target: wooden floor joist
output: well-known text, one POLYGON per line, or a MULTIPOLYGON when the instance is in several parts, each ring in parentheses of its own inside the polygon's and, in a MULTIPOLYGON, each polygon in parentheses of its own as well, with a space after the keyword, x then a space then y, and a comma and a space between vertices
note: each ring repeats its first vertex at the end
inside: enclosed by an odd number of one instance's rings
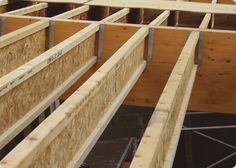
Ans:
POLYGON ((155 108, 150 120, 131 163, 130 168, 169 168, 173 166, 175 156, 185 116, 187 110, 198 110, 216 112, 221 112, 225 109, 236 114, 234 103, 236 90, 234 86, 236 60, 234 56, 236 52, 235 45, 236 36, 235 25, 227 22, 235 18, 236 14, 235 5, 218 4, 216 0, 201 0, 201 3, 180 1, 109 0, 69 0, 15 0, 11 1, 0 0, 0 33, 0 107, 0 158, 0 168, 17 168, 38 167, 49 168, 80 167, 98 140, 121 105, 145 106, 155 108), (46 109, 59 100, 63 103, 46 115, 46 109), (17 139, 23 130, 23 139, 15 146, 11 146, 17 139), (32 123, 37 118, 36 129, 31 130, 32 123), (65 98, 59 99, 68 89, 70 93, 65 98), (208 30, 219 27, 223 30, 208 30), (222 18, 227 18, 225 22, 222 18))
POLYGON ((63 13, 53 17, 51 18, 56 19, 67 19, 72 18, 81 14, 85 12, 89 11, 89 7, 88 5, 84 5, 84 6, 79 7, 63 13))
POLYGON ((44 20, 46 21, 40 21, 27 26, 17 30, 10 33, 8 33, 0 37, 0 54, 1 52, 0 59, 0 66, 2 67, 0 70, 0 77, 4 76, 5 75, 15 69, 37 56, 44 52, 46 47, 47 42, 46 41, 46 29, 49 25, 49 21, 44 20))
POLYGON ((44 9, 48 7, 48 4, 46 3, 41 3, 27 7, 12 11, 11 11, 3 14, 10 15, 24 15, 38 11, 44 9))
POLYGON ((101 135, 102 131, 114 114, 116 110, 122 102, 130 89, 145 68, 145 61, 143 60, 144 52, 144 40, 148 33, 148 29, 140 29, 130 40, 129 40, 94 74, 66 101, 34 131, 14 150, 4 159, 1 161, 2 167, 22 167, 35 166, 39 165, 45 167, 61 167, 79 165, 82 163, 83 159, 91 149, 97 138, 101 135), (67 146, 68 151, 65 151, 67 155, 60 151, 62 146, 67 146), (31 147, 26 147, 28 143, 31 143, 31 147), (51 151, 55 151, 58 150, 58 152, 48 152, 51 151), (13 158, 15 162, 11 162, 13 158), (21 155, 18 154, 20 151, 21 155))
POLYGON ((51 99, 53 98, 57 99, 71 84, 70 80, 76 80, 80 76, 90 67, 95 63, 96 59, 94 56, 95 50, 95 33, 99 30, 99 26, 96 23, 85 28, 51 49, 40 55, 6 75, 0 78, 0 105, 1 109, 0 113, 1 117, 1 123, 5 123, 1 127, 0 145, 1 149, 5 145, 24 128, 38 116, 41 112, 47 108, 48 104, 55 100, 51 99), (58 68, 63 69, 67 68, 68 70, 63 72, 65 74, 57 74, 58 68), (15 95, 15 99, 11 99, 12 95, 15 95), (65 65, 66 62, 71 64, 65 65), (43 77, 47 74, 47 78, 43 77), (45 84, 45 88, 41 87, 45 84), (23 95, 24 99, 20 99, 23 95), (87 50, 88 47, 92 50, 87 50), (21 103, 20 109, 18 108, 21 103), (77 56, 77 59, 73 58, 77 56))
MULTIPOLYGON (((187 41, 175 66, 170 76, 163 92, 160 98, 146 130, 143 137, 139 147, 130 168, 160 168, 158 167, 171 168, 173 165, 174 159, 183 123, 187 109, 196 75, 197 69, 197 65, 194 65, 195 54, 197 44, 199 40, 199 32, 192 32, 189 36, 187 41)), ((207 28, 210 22, 209 16, 210 14, 206 14, 199 28, 207 28)))
MULTIPOLYGON (((188 82, 192 85, 194 83, 188 80, 195 80, 191 76, 196 74, 196 69, 194 64, 194 60, 195 50, 198 40, 199 36, 199 32, 192 32, 189 37, 172 72, 165 87, 149 123, 147 127, 131 165, 131 168, 155 168, 164 167, 167 158, 167 154, 172 156, 169 159, 173 158, 176 149, 169 148, 171 139, 175 128, 179 121, 180 116, 184 116, 189 99, 187 100, 183 101, 186 96, 189 98, 191 93, 192 92, 186 89, 187 87, 191 88, 193 86, 188 86, 188 82), (170 149, 172 152, 168 153, 170 149), (186 91, 189 94, 186 95, 186 91), (183 106, 184 108, 180 108, 183 106)), ((172 167, 171 163, 168 167, 172 167)))

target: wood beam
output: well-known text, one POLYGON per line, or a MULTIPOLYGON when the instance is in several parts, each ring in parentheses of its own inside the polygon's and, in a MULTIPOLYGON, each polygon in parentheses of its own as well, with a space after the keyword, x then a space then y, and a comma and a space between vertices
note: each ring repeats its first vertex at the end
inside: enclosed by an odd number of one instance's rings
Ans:
POLYGON ((199 32, 192 32, 189 37, 170 76, 149 123, 133 160, 131 164, 130 168, 155 168, 167 166, 167 167, 171 167, 173 162, 176 146, 172 146, 173 142, 172 141, 178 141, 178 136, 180 135, 181 127, 179 130, 179 125, 182 125, 183 121, 183 117, 185 114, 191 93, 192 88, 196 73, 196 65, 194 65, 194 60, 195 50, 199 37, 199 32), (175 140, 171 139, 177 137, 175 140), (172 135, 175 133, 175 136, 172 135), (178 129, 174 129, 178 127, 178 129))
POLYGON ((120 19, 125 16, 130 12, 129 8, 126 8, 122 9, 119 11, 107 17, 100 21, 100 23, 113 22, 114 22, 120 19))
POLYGON ((67 89, 74 83, 70 81, 75 81, 88 69, 96 62, 96 58, 94 57, 95 49, 95 34, 99 29, 99 24, 91 24, 77 33, 57 45, 49 50, 4 76, 0 80, 0 104, 2 105, 0 113, 1 117, 1 123, 5 123, 1 125, 0 148, 1 148, 5 145, 24 128, 34 120, 42 111, 46 109, 48 104, 56 98, 56 99, 67 89), (55 75, 59 72, 60 68, 69 70, 67 71, 61 70, 60 76, 55 75), (24 101, 20 96, 26 94, 24 101), (12 95, 15 95, 14 103, 12 101, 12 95), (69 61, 68 66, 64 64, 69 61), (44 84, 47 90, 43 89, 44 84), (71 59, 73 59, 73 63, 71 63, 71 59), (12 106, 9 110, 8 106, 12 106), (79 46, 81 48, 77 50, 79 46), (87 49, 88 46, 90 50, 87 49), (24 88, 29 88, 25 90, 24 88), (21 104, 19 109, 19 104, 21 104), (45 77, 46 74, 47 80, 45 77))
POLYGON ((150 23, 149 26, 158 26, 162 24, 169 16, 170 15, 170 11, 166 10, 167 11, 162 12, 159 16, 150 23))
POLYGON ((158 1, 150 0, 152 1, 134 0, 127 1, 125 0, 112 0, 108 1, 98 0, 92 0, 85 4, 92 5, 102 6, 119 7, 136 8, 155 9, 164 10, 179 11, 196 12, 201 13, 205 13, 226 14, 230 14, 234 15, 236 14, 236 10, 234 5, 217 4, 199 3, 194 2, 170 1, 158 1))
POLYGON ((8 12, 4 13, 4 14, 9 15, 24 15, 35 12, 40 10, 45 9, 49 6, 48 5, 47 3, 41 3, 27 7, 23 8, 8 12))
MULTIPOLYGON (((209 13, 205 15, 199 27, 199 28, 206 29, 207 28, 209 24, 211 19, 212 19, 212 25, 214 25, 214 20, 213 22, 214 18, 214 14, 211 14, 209 13)), ((217 0, 213 0, 212 3, 212 4, 216 4, 217 2, 217 0)))
POLYGON ((88 5, 84 5, 80 7, 79 7, 63 13, 55 16, 51 18, 54 19, 67 19, 72 18, 81 14, 85 12, 89 11, 89 7, 88 5))
POLYGON ((144 54, 145 39, 149 32, 147 28, 144 28, 139 30, 102 66, 69 98, 36 129, 13 150, 2 160, 0 165, 6 168, 35 166, 39 165, 45 167, 55 167, 55 165, 65 167, 67 166, 72 167, 80 165, 107 125, 126 96, 141 74, 146 66, 146 62, 143 58, 144 54), (66 151, 67 155, 64 155, 64 152, 59 152, 63 146, 67 146, 66 151), (49 152, 52 148, 54 152, 49 152), (64 135, 71 135, 69 137, 64 135))

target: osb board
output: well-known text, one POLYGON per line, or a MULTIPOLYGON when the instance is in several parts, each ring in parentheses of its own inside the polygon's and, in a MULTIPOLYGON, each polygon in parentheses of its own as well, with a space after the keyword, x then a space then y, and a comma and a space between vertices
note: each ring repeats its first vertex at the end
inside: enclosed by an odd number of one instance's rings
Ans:
POLYGON ((93 73, 97 71, 99 67, 105 63, 124 43, 137 31, 137 28, 133 27, 121 26, 105 25, 104 28, 104 37, 103 52, 104 50, 102 57, 98 59, 98 62, 87 72, 66 92, 62 95, 61 99, 63 100, 67 99, 70 95, 84 83, 93 73))
POLYGON ((198 69, 197 77, 194 86, 190 103, 189 110, 200 111, 218 112, 227 113, 236 113, 236 105, 235 107, 236 99, 236 87, 235 83, 236 75, 236 47, 235 49, 236 34, 224 33, 215 33, 205 33, 204 54, 203 64, 198 69))
POLYGON ((29 25, 36 22, 37 21, 38 21, 37 19, 29 18, 17 18, 9 17, 5 17, 5 33, 9 33, 16 30, 28 25, 29 25))
MULTIPOLYGON (((105 77, 98 77, 94 75, 91 80, 90 80, 82 86, 81 91, 79 90, 67 100, 64 104, 64 110, 66 110, 68 115, 66 116, 72 118, 70 122, 67 125, 51 143, 42 152, 35 160, 31 165, 31 167, 40 167, 49 168, 53 167, 62 168, 67 167, 69 162, 71 161, 77 152, 81 150, 82 145, 86 142, 87 139, 94 129, 100 125, 98 123, 102 117, 106 114, 107 110, 112 104, 115 99, 120 93, 132 76, 135 71, 143 62, 144 42, 140 43, 131 54, 127 55, 121 59, 110 69, 109 73, 105 73, 107 69, 100 69, 104 76, 105 77), (70 106, 67 110, 65 107, 69 104, 70 106), (88 90, 90 92, 84 92, 88 90)), ((63 108, 59 109, 59 110, 54 112, 54 115, 58 115, 55 113, 63 113, 63 108)), ((65 118, 69 120, 71 119, 65 118)))
POLYGON ((85 23, 73 22, 61 21, 57 21, 55 22, 54 33, 54 45, 55 45, 63 41, 71 36, 84 28, 89 24, 85 23))
POLYGON ((2 133, 25 115, 34 107, 38 104, 44 99, 66 80, 77 70, 81 67, 93 56, 94 50, 95 36, 93 35, 71 50, 63 56, 59 58, 54 62, 39 72, 10 91, 4 95, 0 97, 0 123, 2 123, 0 129, 0 134, 2 133))
POLYGON ((178 24, 182 25, 185 26, 183 25, 194 27, 199 27, 199 26, 201 23, 205 15, 204 13, 200 13, 184 12, 179 12, 179 17, 178 24))
POLYGON ((236 30, 236 16, 232 15, 215 15, 215 20, 214 25, 216 29, 218 28, 231 29, 236 30))
POLYGON ((26 37, 7 46, 0 49, 0 77, 8 73, 32 59, 37 56, 38 56, 45 51, 46 45, 46 31, 45 29, 26 37))
POLYGON ((187 32, 182 30, 166 29, 156 29, 154 37, 155 37, 154 42, 154 49, 153 58, 151 62, 147 66, 147 67, 142 75, 139 79, 135 86, 131 91, 123 104, 129 105, 140 106, 155 107, 169 77, 186 41, 187 37, 187 32))

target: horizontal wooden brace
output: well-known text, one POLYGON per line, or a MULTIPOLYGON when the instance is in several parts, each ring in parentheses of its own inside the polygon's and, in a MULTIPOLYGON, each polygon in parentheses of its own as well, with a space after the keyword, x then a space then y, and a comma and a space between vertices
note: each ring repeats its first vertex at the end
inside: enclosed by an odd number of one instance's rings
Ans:
POLYGON ((22 8, 12 11, 5 13, 3 14, 10 15, 24 15, 38 11, 44 9, 48 7, 48 4, 46 3, 38 3, 40 4, 33 5, 28 7, 22 8))
POLYGON ((179 2, 175 1, 158 1, 152 0, 148 1, 138 0, 128 0, 130 1, 122 0, 112 0, 108 1, 100 0, 92 0, 85 4, 92 5, 102 6, 117 7, 137 8, 152 9, 164 10, 179 11, 185 11, 192 12, 205 13, 226 14, 230 14, 234 15, 236 14, 236 10, 234 5, 214 4, 203 3, 189 2, 183 1, 179 2))
POLYGON ((89 6, 87 5, 83 5, 83 6, 76 8, 66 12, 60 14, 53 17, 51 18, 54 19, 67 19, 72 18, 81 14, 85 12, 89 11, 89 6))

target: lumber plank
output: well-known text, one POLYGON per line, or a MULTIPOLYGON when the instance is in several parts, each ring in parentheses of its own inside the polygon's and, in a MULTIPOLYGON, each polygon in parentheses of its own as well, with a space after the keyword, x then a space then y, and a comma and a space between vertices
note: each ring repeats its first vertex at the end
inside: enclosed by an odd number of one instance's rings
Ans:
POLYGON ((48 7, 48 4, 46 3, 38 3, 40 4, 33 5, 28 7, 22 8, 12 11, 4 13, 6 15, 24 15, 38 11, 44 9, 48 7))
POLYGON ((115 13, 107 17, 100 21, 100 23, 113 22, 114 22, 120 19, 125 16, 130 12, 129 8, 126 8, 122 9, 115 13))
MULTIPOLYGON (((61 85, 65 81, 92 58, 93 58, 95 50, 95 34, 99 29, 99 24, 91 24, 77 33, 70 37, 44 53, 23 65, 6 75, 0 78, 1 91, 0 96, 0 103, 1 109, 0 113, 1 117, 1 123, 5 123, 1 127, 1 134, 6 133, 6 136, 2 134, 0 143, 2 148, 4 146, 6 141, 7 137, 16 135, 23 126, 19 127, 19 130, 15 130, 12 132, 6 131, 18 123, 22 123, 22 119, 24 122, 24 117, 27 113, 29 115, 27 119, 25 119, 28 123, 32 120, 32 116, 36 114, 30 111, 38 111, 34 109, 32 109, 40 103, 42 106, 45 105, 41 103, 46 98, 61 85), (53 74, 61 71, 60 75, 53 74), (23 101, 20 96, 26 97, 23 101), (67 66, 63 63, 69 62, 67 66), (63 71, 63 69, 67 68, 67 71, 63 71), (12 99, 12 96, 15 96, 15 99, 12 99), (11 108, 7 107, 11 104, 11 108), (46 74, 47 78, 44 78, 46 74), (41 86, 46 85, 43 87, 41 86)), ((85 73, 82 70, 81 73, 85 73)), ((91 65, 90 63, 87 67, 91 65)))
MULTIPOLYGON (((191 76, 194 69, 194 58, 195 50, 198 40, 199 36, 199 32, 192 32, 189 37, 177 61, 171 74, 160 98, 157 104, 154 112, 146 129, 143 137, 138 148, 134 158, 131 164, 130 168, 155 168, 162 167, 168 164, 164 162, 167 162, 173 158, 175 152, 176 146, 170 148, 170 139, 172 138, 175 128, 180 124, 180 120, 178 120, 178 116, 183 116, 186 112, 184 108, 186 108, 188 104, 189 99, 191 92, 186 88, 192 88, 193 82, 189 81, 196 78, 191 79, 191 76), (188 82, 192 86, 188 87, 188 82), (180 107, 184 107, 183 109, 180 107)), ((180 132, 178 129, 178 135, 180 132)), ((169 164, 170 167, 173 165, 169 164)))
POLYGON ((65 0, 67 1, 63 0, 26 0, 24 1, 35 2, 41 2, 56 3, 67 3, 78 4, 82 4, 87 2, 90 0, 65 0))
POLYGON ((162 10, 181 11, 195 12, 202 13, 207 13, 226 14, 230 14, 234 15, 236 14, 236 10, 234 5, 216 4, 201 3, 181 1, 156 1, 152 0, 148 1, 138 0, 132 0, 128 1, 124 0, 112 0, 108 1, 98 0, 92 0, 85 4, 90 5, 106 6, 115 7, 120 7, 135 8, 156 9, 162 10))
POLYGON ((169 10, 165 10, 167 11, 162 12, 159 16, 150 23, 149 26, 158 26, 162 24, 169 16, 170 15, 170 11, 169 10))
POLYGON ((89 11, 89 7, 88 5, 84 5, 80 7, 79 7, 63 13, 55 16, 51 18, 56 19, 67 19, 72 18, 81 14, 85 12, 89 11))
POLYGON ((185 114, 187 110, 189 102, 193 87, 197 71, 197 65, 194 65, 188 82, 185 94, 183 99, 183 103, 181 104, 180 111, 179 115, 178 115, 176 123, 177 123, 175 127, 171 138, 169 147, 167 151, 166 157, 164 162, 164 166, 162 167, 171 168, 172 166, 174 161, 175 155, 177 148, 183 124, 185 118, 185 114))
POLYGON ((138 30, 104 65, 103 65, 69 98, 22 142, 1 161, 1 165, 5 168, 10 167, 22 167, 35 166, 39 165, 45 167, 65 167, 74 164, 79 158, 73 158, 82 151, 81 156, 86 155, 86 151, 90 149, 94 142, 93 139, 101 134, 100 130, 104 129, 113 114, 112 114, 122 101, 129 90, 142 72, 146 64, 143 58, 144 54, 144 40, 148 33, 148 28, 138 30), (61 152, 55 152, 55 150, 61 150, 61 145, 69 148, 64 148, 67 155, 65 155, 61 152), (89 144, 86 143, 91 134, 92 138, 89 144), (69 134, 70 136, 65 136, 69 134), (31 144, 29 148, 29 143, 31 144))

